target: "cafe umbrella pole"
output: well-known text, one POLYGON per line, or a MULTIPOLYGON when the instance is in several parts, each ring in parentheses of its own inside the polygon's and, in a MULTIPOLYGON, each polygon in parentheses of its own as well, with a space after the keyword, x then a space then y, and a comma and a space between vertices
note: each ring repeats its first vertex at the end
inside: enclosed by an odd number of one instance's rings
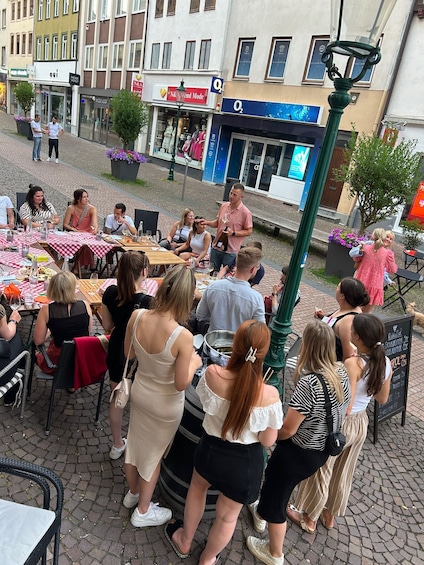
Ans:
POLYGON ((287 276, 278 310, 273 322, 270 347, 264 363, 264 372, 268 377, 267 382, 275 386, 283 397, 283 386, 277 374, 285 367, 285 347, 287 338, 291 332, 291 320, 297 293, 306 260, 312 233, 338 133, 338 129, 343 112, 351 100, 349 92, 354 83, 362 79, 369 68, 379 62, 381 58, 378 42, 385 24, 395 4, 395 0, 381 0, 372 5, 366 0, 357 0, 345 5, 341 0, 332 0, 332 41, 328 44, 321 60, 326 66, 330 79, 334 81, 335 90, 328 97, 330 108, 322 144, 295 242, 287 276), (365 16, 361 21, 364 26, 363 37, 369 39, 368 43, 349 40, 348 29, 350 23, 357 33, 357 17, 359 13, 369 15, 369 22, 365 16), (333 63, 334 54, 348 56, 344 77, 339 73, 338 69, 333 63), (363 61, 363 66, 355 76, 348 76, 353 58, 363 61), (348 40, 341 40, 342 32, 346 33, 348 40))

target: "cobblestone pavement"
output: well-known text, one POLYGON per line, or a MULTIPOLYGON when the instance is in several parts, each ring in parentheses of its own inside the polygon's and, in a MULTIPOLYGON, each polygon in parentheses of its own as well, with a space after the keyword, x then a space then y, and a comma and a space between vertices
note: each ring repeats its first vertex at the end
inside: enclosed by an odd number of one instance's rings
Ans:
MULTIPOLYGON (((108 391, 104 393, 99 425, 93 422, 98 387, 87 388, 72 395, 58 391, 50 436, 46 437, 43 430, 48 405, 49 385, 36 381, 22 423, 17 410, 0 406, 0 418, 3 424, 3 439, 0 445, 1 456, 20 458, 49 467, 61 476, 65 486, 65 503, 63 517, 60 564, 97 565, 164 565, 181 563, 164 539, 163 528, 136 529, 129 522, 130 512, 121 505, 126 490, 122 460, 109 460, 110 436, 107 413, 108 391)), ((380 425, 379 443, 373 445, 370 432, 357 468, 347 516, 337 519, 337 526, 329 532, 319 525, 315 534, 305 534, 295 525, 289 524, 285 546, 286 564, 317 565, 337 564, 368 565, 373 563, 413 565, 424 564, 424 473, 423 440, 424 432, 422 375, 424 367, 422 340, 416 335, 413 339, 407 419, 404 428, 400 424, 400 416, 396 416, 380 425)), ((11 116, 0 113, 0 145, 2 192, 13 196, 16 191, 26 191, 29 182, 39 183, 62 215, 74 189, 83 185, 102 216, 110 212, 115 202, 123 199, 132 215, 133 207, 160 208, 160 227, 165 234, 185 204, 212 219, 217 209, 215 201, 222 197, 222 189, 187 178, 185 201, 181 201, 182 176, 177 174, 175 183, 166 182, 167 169, 146 163, 140 171, 147 184, 130 194, 125 186, 100 176, 109 170, 103 147, 66 135, 61 140, 61 164, 31 162, 31 143, 14 133, 15 125, 11 116)), ((329 310, 334 306, 333 290, 322 286, 307 276, 301 284, 302 299, 295 311, 292 327, 300 333, 317 305, 329 310)), ((263 240, 265 249, 266 277, 258 290, 268 293, 273 281, 278 280, 278 268, 290 258, 290 246, 262 232, 255 232, 255 238, 263 240)), ((232 541, 222 554, 223 563, 244 565, 256 562, 246 548, 245 538, 254 533, 248 513, 243 509, 232 541)), ((188 565, 195 565, 211 521, 201 521, 191 557, 184 561, 188 565)), ((275 204, 255 195, 247 194, 246 204, 271 209, 275 204)), ((294 219, 300 215, 294 210, 279 203, 282 214, 294 219)), ((319 219, 316 226, 322 229, 332 228, 330 223, 319 219)), ((310 264, 323 265, 319 255, 310 257, 310 264)))

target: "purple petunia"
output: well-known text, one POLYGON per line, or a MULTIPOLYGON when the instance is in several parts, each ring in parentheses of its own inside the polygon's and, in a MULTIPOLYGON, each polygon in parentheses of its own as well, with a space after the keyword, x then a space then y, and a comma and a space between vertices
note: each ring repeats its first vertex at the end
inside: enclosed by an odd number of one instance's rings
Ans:
POLYGON ((32 121, 30 117, 26 117, 18 115, 14 115, 14 120, 18 122, 28 122, 28 123, 32 121))
POLYGON ((111 148, 106 151, 106 156, 110 159, 116 161, 125 161, 130 164, 133 163, 142 163, 146 162, 146 158, 141 154, 137 152, 130 150, 111 148))
POLYGON ((358 231, 350 229, 334 228, 328 237, 329 241, 334 243, 345 247, 349 249, 359 246, 363 242, 370 240, 371 235, 367 233, 362 235, 359 235, 358 231))

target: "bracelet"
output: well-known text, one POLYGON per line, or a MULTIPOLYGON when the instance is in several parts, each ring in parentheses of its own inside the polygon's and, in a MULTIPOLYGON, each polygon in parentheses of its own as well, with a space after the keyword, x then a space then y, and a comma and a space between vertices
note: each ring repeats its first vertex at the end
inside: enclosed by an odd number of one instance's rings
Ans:
POLYGON ((276 294, 276 293, 273 292, 271 293, 272 297, 278 296, 276 294))
POLYGON ((15 324, 16 325, 18 325, 18 321, 13 319, 11 320, 9 320, 9 324, 11 322, 15 324))

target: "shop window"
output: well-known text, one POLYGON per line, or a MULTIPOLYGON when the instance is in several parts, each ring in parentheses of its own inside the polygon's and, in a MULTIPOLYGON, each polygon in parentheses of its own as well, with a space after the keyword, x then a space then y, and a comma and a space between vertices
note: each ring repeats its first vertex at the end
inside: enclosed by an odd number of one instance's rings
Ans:
POLYGON ((79 0, 73 0, 73 3, 72 12, 75 13, 79 12, 79 0))
POLYGON ((22 55, 25 55, 26 53, 26 34, 22 34, 22 40, 21 51, 22 55))
POLYGON ((110 4, 109 0, 102 0, 101 3, 101 9, 100 7, 101 15, 101 20, 111 19, 110 18, 110 4))
POLYGON ((98 70, 106 70, 107 66, 108 50, 108 46, 105 44, 101 45, 99 45, 98 58, 98 70))
POLYGON ((89 45, 85 47, 84 68, 84 70, 92 70, 93 66, 94 49, 94 45, 89 45))
POLYGON ((68 56, 68 50, 67 52, 68 46, 68 35, 67 33, 63 33, 62 35, 61 52, 61 59, 63 60, 67 60, 68 56))
POLYGON ((47 35, 44 39, 44 60, 47 61, 49 60, 50 56, 50 37, 48 36, 47 35))
POLYGON ((17 20, 20 20, 21 18, 21 2, 19 2, 21 1, 17 2, 17 20))
POLYGON ((96 19, 96 0, 88 0, 87 5, 87 21, 95 21, 96 19))
POLYGON ((51 13, 51 0, 46 0, 46 16, 45 14, 46 19, 50 19, 51 13))
POLYGON ((42 42, 41 37, 37 37, 36 42, 36 60, 41 60, 41 56, 42 42))
POLYGON ((201 69, 209 69, 209 64, 211 48, 211 40, 202 40, 201 42, 199 58, 199 63, 198 68, 201 69))
POLYGON ((286 39, 286 40, 274 38, 272 42, 270 57, 266 78, 269 79, 276 79, 281 80, 284 78, 285 68, 286 65, 288 52, 290 44, 290 40, 286 39))
POLYGON ((30 33, 28 35, 28 55, 32 55, 33 51, 33 35, 34 34, 30 33))
POLYGON ((324 81, 326 70, 325 66, 321 59, 322 56, 329 41, 329 37, 313 37, 311 41, 310 49, 305 74, 303 80, 305 82, 312 82, 322 84, 324 81))
POLYGON ((16 5, 14 1, 11 6, 11 21, 15 21, 16 13, 16 5))
POLYGON ((142 50, 142 45, 143 45, 141 41, 134 41, 129 43, 129 52, 128 69, 140 70, 141 66, 142 50))
POLYGON ((77 32, 72 32, 71 35, 71 52, 70 57, 72 60, 76 60, 77 56, 77 32))
POLYGON ((176 7, 176 0, 168 0, 167 11, 167 16, 174 15, 175 15, 176 7))
POLYGON ((215 10, 216 0, 205 0, 205 5, 204 7, 205 11, 210 10, 215 10))
POLYGON ((117 70, 122 70, 123 58, 124 44, 122 43, 114 43, 113 46, 112 65, 112 69, 117 70))
POLYGON ((145 10, 146 8, 146 0, 132 0, 132 13, 140 12, 145 10))
POLYGON ((248 78, 249 76, 255 41, 253 40, 240 40, 239 43, 237 58, 236 68, 234 76, 237 77, 248 78))
POLYGON ((172 42, 165 42, 164 45, 162 61, 162 69, 170 69, 171 67, 171 60, 172 46, 172 42))
POLYGON ((154 43, 153 45, 152 43, 151 61, 150 68, 153 69, 158 69, 159 67, 160 46, 160 44, 158 43, 154 43))
POLYGON ((69 12, 69 0, 63 0, 63 15, 67 15, 69 12))
POLYGON ((127 0, 117 0, 116 5, 116 10, 115 15, 118 16, 122 16, 126 15, 126 6, 127 0))
POLYGON ((59 0, 54 0, 54 14, 53 12, 54 17, 58 17, 59 15, 59 0))
POLYGON ((164 0, 156 0, 155 12, 155 16, 156 18, 163 17, 164 4, 164 0))
POLYGON ((42 21, 43 17, 43 0, 38 0, 38 21, 42 21))
POLYGON ((187 41, 186 43, 185 54, 184 65, 184 69, 193 69, 195 50, 196 42, 194 41, 187 41))
POLYGON ((56 35, 52 37, 52 58, 54 61, 58 60, 58 36, 56 35))
POLYGON ((190 0, 190 13, 199 12, 200 8, 200 0, 190 0))

